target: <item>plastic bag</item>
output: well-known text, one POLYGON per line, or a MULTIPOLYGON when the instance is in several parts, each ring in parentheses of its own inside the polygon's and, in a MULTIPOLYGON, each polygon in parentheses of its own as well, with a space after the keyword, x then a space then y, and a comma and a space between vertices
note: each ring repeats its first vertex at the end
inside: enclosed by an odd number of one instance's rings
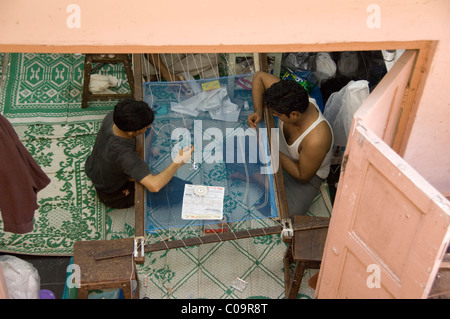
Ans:
POLYGON ((108 75, 92 74, 90 80, 89 87, 89 91, 94 94, 112 94, 117 93, 108 89, 111 87, 118 87, 119 85, 119 81, 116 76, 108 75))
POLYGON ((314 76, 311 71, 305 71, 293 73, 294 72, 286 71, 281 77, 282 80, 293 80, 302 86, 308 93, 311 97, 315 99, 322 113, 323 113, 324 109, 324 104, 321 91, 317 84, 314 76))
POLYGON ((0 258, 1 267, 2 267, 9 294, 11 299, 40 299, 40 278, 38 273, 32 264, 19 258, 8 255, 2 255, 0 258))
POLYGON ((333 128, 334 140, 334 146, 346 146, 353 117, 355 113, 368 96, 369 94, 369 82, 365 80, 355 81, 352 80, 338 92, 331 94, 325 106, 324 116, 333 128))
POLYGON ((337 65, 338 73, 342 75, 343 76, 351 78, 357 76, 358 70, 359 65, 358 52, 351 51, 347 51, 345 52, 341 52, 339 58, 337 65))
POLYGON ((315 64, 316 62, 316 68, 314 72, 314 74, 318 82, 318 83, 320 87, 321 82, 328 79, 335 77, 337 68, 336 64, 329 53, 325 52, 321 52, 316 55, 315 64))
POLYGON ((296 53, 292 53, 284 54, 283 56, 282 65, 288 68, 296 71, 301 70, 312 70, 314 67, 316 53, 302 52, 298 52, 296 53))
POLYGON ((285 72, 281 77, 282 80, 287 80, 285 79, 292 80, 293 80, 299 84, 306 90, 309 95, 313 89, 315 84, 311 82, 306 79, 296 75, 296 74, 289 72, 285 72))

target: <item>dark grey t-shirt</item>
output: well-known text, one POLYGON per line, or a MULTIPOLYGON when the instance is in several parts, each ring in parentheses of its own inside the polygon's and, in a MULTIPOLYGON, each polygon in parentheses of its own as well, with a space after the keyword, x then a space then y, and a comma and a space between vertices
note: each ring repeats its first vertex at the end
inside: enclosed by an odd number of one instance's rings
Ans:
POLYGON ((129 178, 132 178, 138 182, 151 173, 147 163, 140 157, 136 151, 136 138, 128 139, 116 136, 113 132, 113 112, 111 111, 104 119, 101 127, 98 133, 91 155, 87 158, 85 168, 86 173, 97 189, 106 193, 112 193, 118 190, 128 182, 129 178))

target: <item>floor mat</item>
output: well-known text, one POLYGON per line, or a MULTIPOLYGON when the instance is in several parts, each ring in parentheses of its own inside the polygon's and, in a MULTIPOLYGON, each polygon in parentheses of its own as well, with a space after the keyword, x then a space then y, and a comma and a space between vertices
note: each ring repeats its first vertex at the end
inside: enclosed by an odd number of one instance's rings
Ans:
MULTIPOLYGON (((172 299, 241 299, 262 298, 279 299, 285 297, 283 257, 287 247, 278 234, 244 239, 159 251, 145 254, 145 263, 136 266, 139 282, 140 298, 147 297, 153 299, 167 298, 172 299)), ((115 239, 134 236, 134 208, 118 210, 111 209, 107 213, 107 239, 115 239)), ((155 243, 165 239, 177 239, 204 235, 202 226, 192 227, 188 226, 177 229, 165 229, 147 236, 147 244, 155 243)), ((326 184, 324 192, 317 196, 307 215, 329 217, 330 213, 322 196, 328 196, 326 184)), ((313 299, 315 291, 308 285, 309 279, 317 273, 317 269, 306 269, 297 298, 304 299, 313 299)), ((270 219, 262 219, 232 223, 230 227, 236 226, 236 230, 274 226, 278 223, 270 219)), ((290 268, 291 274, 294 269, 294 263, 290 268)))
MULTIPOLYGON (((113 108, 117 101, 102 100, 89 102, 89 108, 81 109, 82 87, 84 64, 84 54, 50 54, 28 53, 2 53, 0 59, 2 80, 0 90, 0 111, 13 125, 42 123, 63 124, 97 120, 101 120, 113 108)), ((112 75, 125 81, 126 77, 123 65, 119 64, 106 64, 96 73, 104 75, 112 75)), ((114 90, 118 93, 129 93, 129 83, 125 83, 114 90)))
MULTIPOLYGON (((179 299, 234 299, 265 298, 276 299, 285 298, 283 257, 286 247, 279 235, 269 235, 252 238, 215 243, 151 253, 147 254, 145 263, 137 267, 140 286, 140 297, 179 299)), ((314 297, 314 292, 307 284, 310 277, 315 274, 318 270, 307 270, 298 295, 299 298, 310 299, 314 297)))
MULTIPOLYGON (((50 177, 51 181, 47 187, 38 193, 38 203, 39 207, 34 216, 34 228, 32 232, 25 234, 16 234, 0 231, 0 251, 14 253, 69 256, 73 254, 73 243, 80 240, 99 240, 105 238, 105 206, 97 201, 94 188, 84 172, 84 163, 86 158, 90 153, 100 122, 89 122, 81 124, 71 124, 67 126, 55 125, 32 125, 15 127, 21 141, 45 173, 50 177)), ((0 217, 0 229, 4 228, 0 217)))

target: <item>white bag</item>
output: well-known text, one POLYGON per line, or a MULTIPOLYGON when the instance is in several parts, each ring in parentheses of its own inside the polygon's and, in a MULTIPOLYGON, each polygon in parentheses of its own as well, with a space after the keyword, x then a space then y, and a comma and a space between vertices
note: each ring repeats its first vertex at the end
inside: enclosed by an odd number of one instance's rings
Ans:
POLYGON ((334 146, 346 146, 353 117, 355 113, 369 95, 369 82, 365 80, 354 81, 352 80, 338 92, 335 92, 331 94, 325 106, 324 115, 332 127, 334 136, 334 146))
POLYGON ((119 85, 119 81, 116 76, 108 75, 93 74, 90 76, 89 91, 93 94, 114 94, 117 92, 108 89, 111 87, 118 87, 119 85))
POLYGON ((4 276, 7 286, 9 295, 11 299, 40 299, 40 278, 38 272, 31 263, 16 257, 7 255, 0 256, 0 261, 4 276))
POLYGON ((344 52, 341 52, 339 58, 337 65, 338 73, 342 75, 343 76, 350 78, 357 76, 359 64, 358 53, 353 51, 348 51, 344 52))
POLYGON ((335 77, 336 73, 336 68, 337 70, 336 64, 329 53, 325 52, 319 52, 321 53, 317 53, 315 61, 316 63, 316 68, 314 72, 313 72, 318 82, 319 88, 321 83, 325 80, 335 77))

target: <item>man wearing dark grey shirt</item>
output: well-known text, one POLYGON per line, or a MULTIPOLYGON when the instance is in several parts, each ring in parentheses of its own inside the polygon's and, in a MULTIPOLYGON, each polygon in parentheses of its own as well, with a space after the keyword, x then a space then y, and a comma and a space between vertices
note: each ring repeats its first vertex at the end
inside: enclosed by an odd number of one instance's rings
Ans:
POLYGON ((190 161, 193 147, 180 150, 178 154, 167 168, 154 176, 147 164, 136 151, 136 141, 135 137, 146 132, 153 123, 154 114, 146 102, 127 99, 119 102, 112 111, 104 119, 96 139, 91 155, 87 158, 85 168, 86 174, 91 180, 97 192, 99 200, 109 207, 116 208, 127 208, 134 205, 134 181, 141 183, 148 191, 156 193, 169 183, 178 169, 185 163, 190 161))

